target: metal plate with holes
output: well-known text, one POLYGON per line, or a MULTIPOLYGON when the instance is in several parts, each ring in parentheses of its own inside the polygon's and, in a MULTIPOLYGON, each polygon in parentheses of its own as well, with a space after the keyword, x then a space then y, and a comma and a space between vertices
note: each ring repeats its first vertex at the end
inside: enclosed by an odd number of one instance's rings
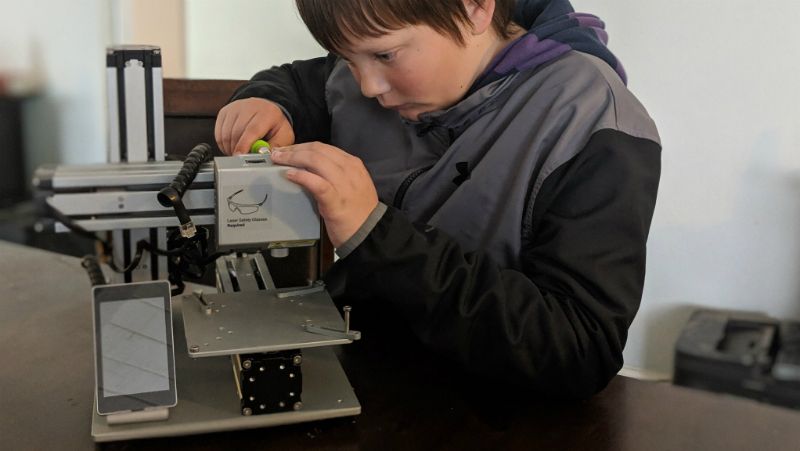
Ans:
POLYGON ((192 357, 204 357, 276 351, 352 343, 350 339, 321 335, 306 331, 303 326, 309 322, 315 326, 344 331, 344 321, 327 292, 323 290, 301 295, 287 296, 271 291, 250 291, 203 295, 207 306, 202 304, 194 295, 183 295, 183 319, 189 352, 192 357))
MULTIPOLYGON (((105 418, 93 412, 92 435, 97 442, 195 434, 265 427, 357 415, 361 413, 361 407, 332 348, 316 348, 303 351, 303 374, 302 408, 295 411, 247 416, 242 416, 229 356, 200 359, 193 359, 188 356, 186 345, 181 338, 176 338, 175 343, 178 404, 171 409, 168 420, 145 423, 108 425, 105 418)), ((180 319, 181 303, 173 301, 173 325, 176 337, 183 336, 183 325, 180 319)), ((188 310, 193 310, 195 304, 183 301, 188 310)))

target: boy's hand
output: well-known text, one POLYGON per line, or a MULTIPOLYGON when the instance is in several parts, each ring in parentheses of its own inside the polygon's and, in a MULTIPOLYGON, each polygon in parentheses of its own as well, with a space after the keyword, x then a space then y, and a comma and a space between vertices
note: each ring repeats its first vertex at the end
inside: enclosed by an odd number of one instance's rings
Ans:
POLYGON ((271 154, 272 161, 277 164, 295 167, 287 172, 287 178, 303 187, 311 193, 317 201, 319 212, 325 222, 327 233, 334 247, 338 248, 356 233, 378 203, 378 196, 372 180, 362 161, 338 148, 318 142, 300 144, 273 150, 271 154))
POLYGON ((259 139, 266 138, 272 145, 279 146, 293 145, 295 137, 292 126, 279 107, 272 102, 259 98, 248 98, 235 101, 222 108, 218 114, 215 129, 215 138, 218 146, 225 154, 230 155, 248 153, 252 143, 259 139))

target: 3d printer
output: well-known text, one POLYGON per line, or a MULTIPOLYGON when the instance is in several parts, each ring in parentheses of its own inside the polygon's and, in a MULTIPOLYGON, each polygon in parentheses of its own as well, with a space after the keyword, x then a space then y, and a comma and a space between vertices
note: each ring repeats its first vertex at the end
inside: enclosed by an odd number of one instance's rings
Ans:
POLYGON ((124 283, 168 278, 172 283, 178 403, 168 421, 121 424, 111 424, 95 412, 92 427, 94 440, 105 441, 199 433, 277 425, 360 414, 359 404, 331 346, 351 343, 361 335, 349 328, 349 308, 342 318, 319 278, 320 219, 310 196, 283 176, 284 168, 273 166, 268 156, 258 154, 211 159, 210 145, 197 145, 183 162, 164 160, 160 49, 147 46, 128 46, 109 49, 107 59, 111 147, 108 164, 43 168, 36 172, 34 183, 39 192, 44 192, 58 231, 70 230, 98 240, 107 258, 104 274, 90 259, 85 262, 95 284, 104 283, 113 268, 112 281, 124 283), (275 264, 297 252, 304 253, 309 264, 299 285, 277 288, 267 266, 267 258, 275 264), (184 294, 184 275, 199 275, 206 264, 215 266, 216 289, 199 288, 184 294), (96 237, 97 232, 109 233, 109 240, 96 237), (208 252, 213 241, 218 252, 208 252))

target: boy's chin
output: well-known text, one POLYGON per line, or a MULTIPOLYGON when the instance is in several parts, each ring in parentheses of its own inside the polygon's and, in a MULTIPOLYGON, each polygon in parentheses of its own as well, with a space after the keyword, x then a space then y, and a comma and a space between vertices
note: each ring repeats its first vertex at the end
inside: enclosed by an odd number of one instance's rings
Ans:
POLYGON ((415 122, 419 120, 419 117, 422 112, 418 110, 414 109, 409 109, 405 110, 398 110, 399 115, 404 119, 415 122))

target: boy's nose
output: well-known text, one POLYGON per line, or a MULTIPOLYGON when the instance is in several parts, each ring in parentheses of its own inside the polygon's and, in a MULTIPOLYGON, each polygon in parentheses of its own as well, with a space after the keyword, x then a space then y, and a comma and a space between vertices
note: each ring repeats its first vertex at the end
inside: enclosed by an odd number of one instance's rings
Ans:
POLYGON ((372 72, 372 73, 366 71, 361 73, 360 86, 363 96, 370 98, 374 98, 378 96, 390 92, 390 86, 384 77, 380 76, 380 74, 372 72))

